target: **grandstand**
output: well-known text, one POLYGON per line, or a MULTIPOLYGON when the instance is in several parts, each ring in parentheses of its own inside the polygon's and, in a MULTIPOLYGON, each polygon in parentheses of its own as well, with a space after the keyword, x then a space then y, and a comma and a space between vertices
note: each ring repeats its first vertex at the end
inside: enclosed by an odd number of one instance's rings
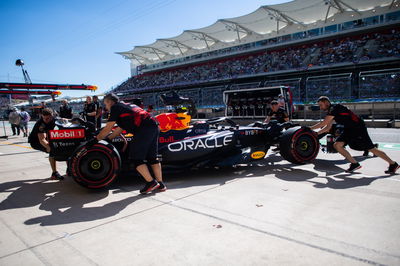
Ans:
POLYGON ((212 108, 224 107, 222 94, 226 90, 280 86, 290 86, 295 104, 302 105, 313 102, 319 95, 327 95, 336 101, 357 102, 381 101, 386 102, 397 102, 400 97, 400 4, 398 0, 297 0, 281 4, 262 6, 252 13, 239 17, 219 20, 210 26, 199 29, 185 31, 177 37, 160 39, 149 45, 136 46, 132 50, 118 53, 131 61, 132 76, 113 90, 124 97, 141 97, 146 105, 150 104, 158 108, 162 107, 158 95, 172 89, 177 90, 183 95, 193 98, 200 109, 206 110, 212 108))

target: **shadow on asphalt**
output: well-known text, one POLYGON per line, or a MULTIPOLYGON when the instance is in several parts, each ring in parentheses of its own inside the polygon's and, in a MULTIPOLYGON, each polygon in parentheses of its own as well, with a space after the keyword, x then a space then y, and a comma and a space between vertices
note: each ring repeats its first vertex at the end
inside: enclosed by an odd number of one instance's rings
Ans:
MULTIPOLYGON (((0 203, 0 211, 5 210, 38 206, 39 210, 51 212, 47 215, 28 219, 25 224, 30 225, 37 224, 44 226, 64 224, 98 220, 114 216, 134 202, 148 196, 139 195, 138 191, 143 185, 142 180, 137 176, 122 175, 109 189, 97 190, 91 190, 81 187, 68 177, 63 181, 51 181, 47 179, 34 179, 13 181, 0 184, 0 193, 11 193, 8 197, 0 203), (132 196, 105 204, 102 206, 90 207, 86 206, 106 198, 112 193, 116 193, 132 192, 132 196)), ((352 177, 348 174, 344 174, 342 169, 334 164, 345 164, 345 161, 329 161, 317 159, 314 164, 314 169, 326 173, 326 176, 319 176, 316 172, 297 168, 292 164, 275 164, 283 159, 278 155, 273 154, 259 163, 250 165, 226 168, 193 170, 175 174, 165 174, 169 190, 208 185, 223 185, 235 179, 262 177, 269 174, 279 179, 289 182, 309 182, 316 188, 345 189, 370 185, 373 181, 388 176, 376 177, 352 177), (322 178, 327 182, 318 182, 322 178)))

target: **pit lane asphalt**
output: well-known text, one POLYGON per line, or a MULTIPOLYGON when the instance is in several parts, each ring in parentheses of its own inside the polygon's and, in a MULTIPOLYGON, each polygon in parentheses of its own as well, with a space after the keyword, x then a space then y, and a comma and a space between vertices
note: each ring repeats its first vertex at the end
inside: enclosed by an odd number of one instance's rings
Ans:
MULTIPOLYGON (((143 183, 132 177, 123 177, 108 190, 94 191, 82 188, 68 177, 63 181, 48 181, 50 172, 46 154, 32 150, 23 137, 10 137, 10 140, 0 140, 0 265, 228 265, 360 265, 364 264, 385 265, 400 265, 400 175, 389 176, 382 173, 388 165, 378 158, 363 158, 360 152, 351 151, 361 162, 363 168, 357 173, 350 175, 343 172, 348 164, 337 154, 320 154, 313 164, 294 165, 282 160, 279 154, 269 153, 266 159, 255 165, 223 169, 209 169, 195 170, 165 177, 169 191, 142 196, 137 193, 143 183)), ((400 131, 395 129, 371 129, 371 135, 394 160, 400 161, 399 142, 390 142, 398 139, 400 131)), ((65 172, 65 163, 58 163, 61 173, 65 172)))

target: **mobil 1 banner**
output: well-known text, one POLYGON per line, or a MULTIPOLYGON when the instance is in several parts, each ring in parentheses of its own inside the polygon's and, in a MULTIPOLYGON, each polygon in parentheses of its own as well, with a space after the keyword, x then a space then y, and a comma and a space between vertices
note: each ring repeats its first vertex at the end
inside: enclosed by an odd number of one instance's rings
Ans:
POLYGON ((67 160, 68 158, 75 150, 85 139, 85 131, 82 127, 77 129, 72 129, 50 130, 49 133, 49 140, 52 151, 56 159, 63 160, 67 160))

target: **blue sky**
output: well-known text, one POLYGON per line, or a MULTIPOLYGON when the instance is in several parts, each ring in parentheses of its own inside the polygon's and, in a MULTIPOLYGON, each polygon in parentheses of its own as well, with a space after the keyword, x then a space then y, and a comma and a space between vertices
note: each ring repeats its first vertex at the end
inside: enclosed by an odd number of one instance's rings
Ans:
MULTIPOLYGON (((218 19, 238 16, 250 13, 262 5, 286 2, 281 0, 209 0, 195 1, 173 0, 149 0, 145 1, 129 0, 116 0, 112 1, 98 0, 0 0, 0 81, 23 82, 21 70, 14 64, 16 59, 22 58, 33 82, 78 84, 82 83, 98 85, 100 93, 118 84, 129 77, 130 73, 129 61, 114 53, 118 51, 126 51, 137 45, 144 45, 152 43, 158 38, 164 38, 176 36, 184 30, 198 28, 210 25, 218 19)), ((62 95, 79 96, 87 94, 86 92, 66 92, 62 95)))

